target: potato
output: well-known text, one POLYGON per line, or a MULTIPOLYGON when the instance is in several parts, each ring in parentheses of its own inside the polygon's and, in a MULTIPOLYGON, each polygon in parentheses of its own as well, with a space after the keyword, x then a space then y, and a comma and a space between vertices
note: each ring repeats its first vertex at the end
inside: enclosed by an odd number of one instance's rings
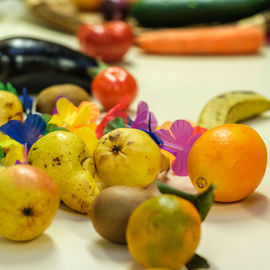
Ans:
POLYGON ((58 96, 62 95, 68 98, 73 104, 77 106, 83 101, 90 101, 91 99, 88 93, 82 88, 76 85, 72 84, 62 84, 60 85, 56 85, 46 88, 45 89, 41 91, 36 100, 36 110, 41 113, 52 114, 55 104, 55 102, 58 96))
POLYGON ((105 189, 101 191, 94 201, 91 212, 88 214, 91 220, 96 231, 104 238, 110 241, 121 244, 126 244, 126 229, 129 217, 135 209, 139 205, 146 200, 154 196, 148 191, 143 189, 133 187, 123 186, 113 186, 105 189))

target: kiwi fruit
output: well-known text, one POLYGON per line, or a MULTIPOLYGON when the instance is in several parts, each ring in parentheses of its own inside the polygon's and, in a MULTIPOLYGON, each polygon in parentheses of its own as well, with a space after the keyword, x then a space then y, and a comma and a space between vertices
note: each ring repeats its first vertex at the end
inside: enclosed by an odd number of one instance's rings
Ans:
POLYGON ((114 186, 103 189, 95 199, 91 210, 89 216, 92 221, 94 227, 97 232, 104 238, 112 242, 120 244, 126 244, 126 230, 129 218, 133 211, 143 202, 153 197, 153 194, 146 190, 138 188, 125 186, 114 186))
POLYGON ((46 114, 52 114, 53 110, 55 106, 56 99, 60 96, 63 96, 70 100, 73 104, 77 106, 83 101, 90 101, 91 99, 89 94, 82 88, 76 85, 72 84, 60 84, 58 85, 50 86, 50 87, 43 89, 37 97, 36 100, 36 110, 41 113, 46 114))

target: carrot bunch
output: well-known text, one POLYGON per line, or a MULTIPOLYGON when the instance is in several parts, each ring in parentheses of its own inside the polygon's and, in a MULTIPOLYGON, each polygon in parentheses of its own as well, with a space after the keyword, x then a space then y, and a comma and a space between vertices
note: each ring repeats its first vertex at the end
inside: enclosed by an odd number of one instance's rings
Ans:
POLYGON ((138 36, 136 41, 137 45, 147 53, 162 54, 203 54, 201 55, 210 54, 218 55, 229 54, 246 54, 255 53, 265 44, 265 36, 263 31, 256 27, 225 26, 220 26, 216 27, 203 27, 180 29, 165 29, 146 32, 138 36))

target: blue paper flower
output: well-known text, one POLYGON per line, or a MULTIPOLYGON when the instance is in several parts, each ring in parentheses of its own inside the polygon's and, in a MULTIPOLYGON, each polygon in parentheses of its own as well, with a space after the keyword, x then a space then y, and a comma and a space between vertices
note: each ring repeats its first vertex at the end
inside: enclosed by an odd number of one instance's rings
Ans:
POLYGON ((42 118, 40 115, 34 114, 30 114, 26 119, 24 123, 21 122, 17 120, 11 120, 5 124, 0 127, 0 132, 1 132, 7 135, 18 142, 24 145, 26 144, 27 148, 30 149, 33 144, 42 136, 45 134, 46 128, 46 123, 42 118))
POLYGON ((23 95, 20 96, 20 100, 27 115, 32 114, 33 102, 33 98, 28 95, 26 88, 24 88, 23 91, 23 95))

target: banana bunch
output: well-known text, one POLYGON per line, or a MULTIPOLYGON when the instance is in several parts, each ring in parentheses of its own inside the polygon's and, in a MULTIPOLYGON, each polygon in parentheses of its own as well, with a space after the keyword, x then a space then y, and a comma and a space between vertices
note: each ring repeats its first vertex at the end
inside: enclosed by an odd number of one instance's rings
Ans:
POLYGON ((270 109, 270 100, 259 94, 254 92, 248 91, 232 91, 219 96, 215 97, 208 102, 203 109, 199 117, 198 125, 209 129, 214 127, 220 125, 227 123, 237 123, 256 116, 270 109))

